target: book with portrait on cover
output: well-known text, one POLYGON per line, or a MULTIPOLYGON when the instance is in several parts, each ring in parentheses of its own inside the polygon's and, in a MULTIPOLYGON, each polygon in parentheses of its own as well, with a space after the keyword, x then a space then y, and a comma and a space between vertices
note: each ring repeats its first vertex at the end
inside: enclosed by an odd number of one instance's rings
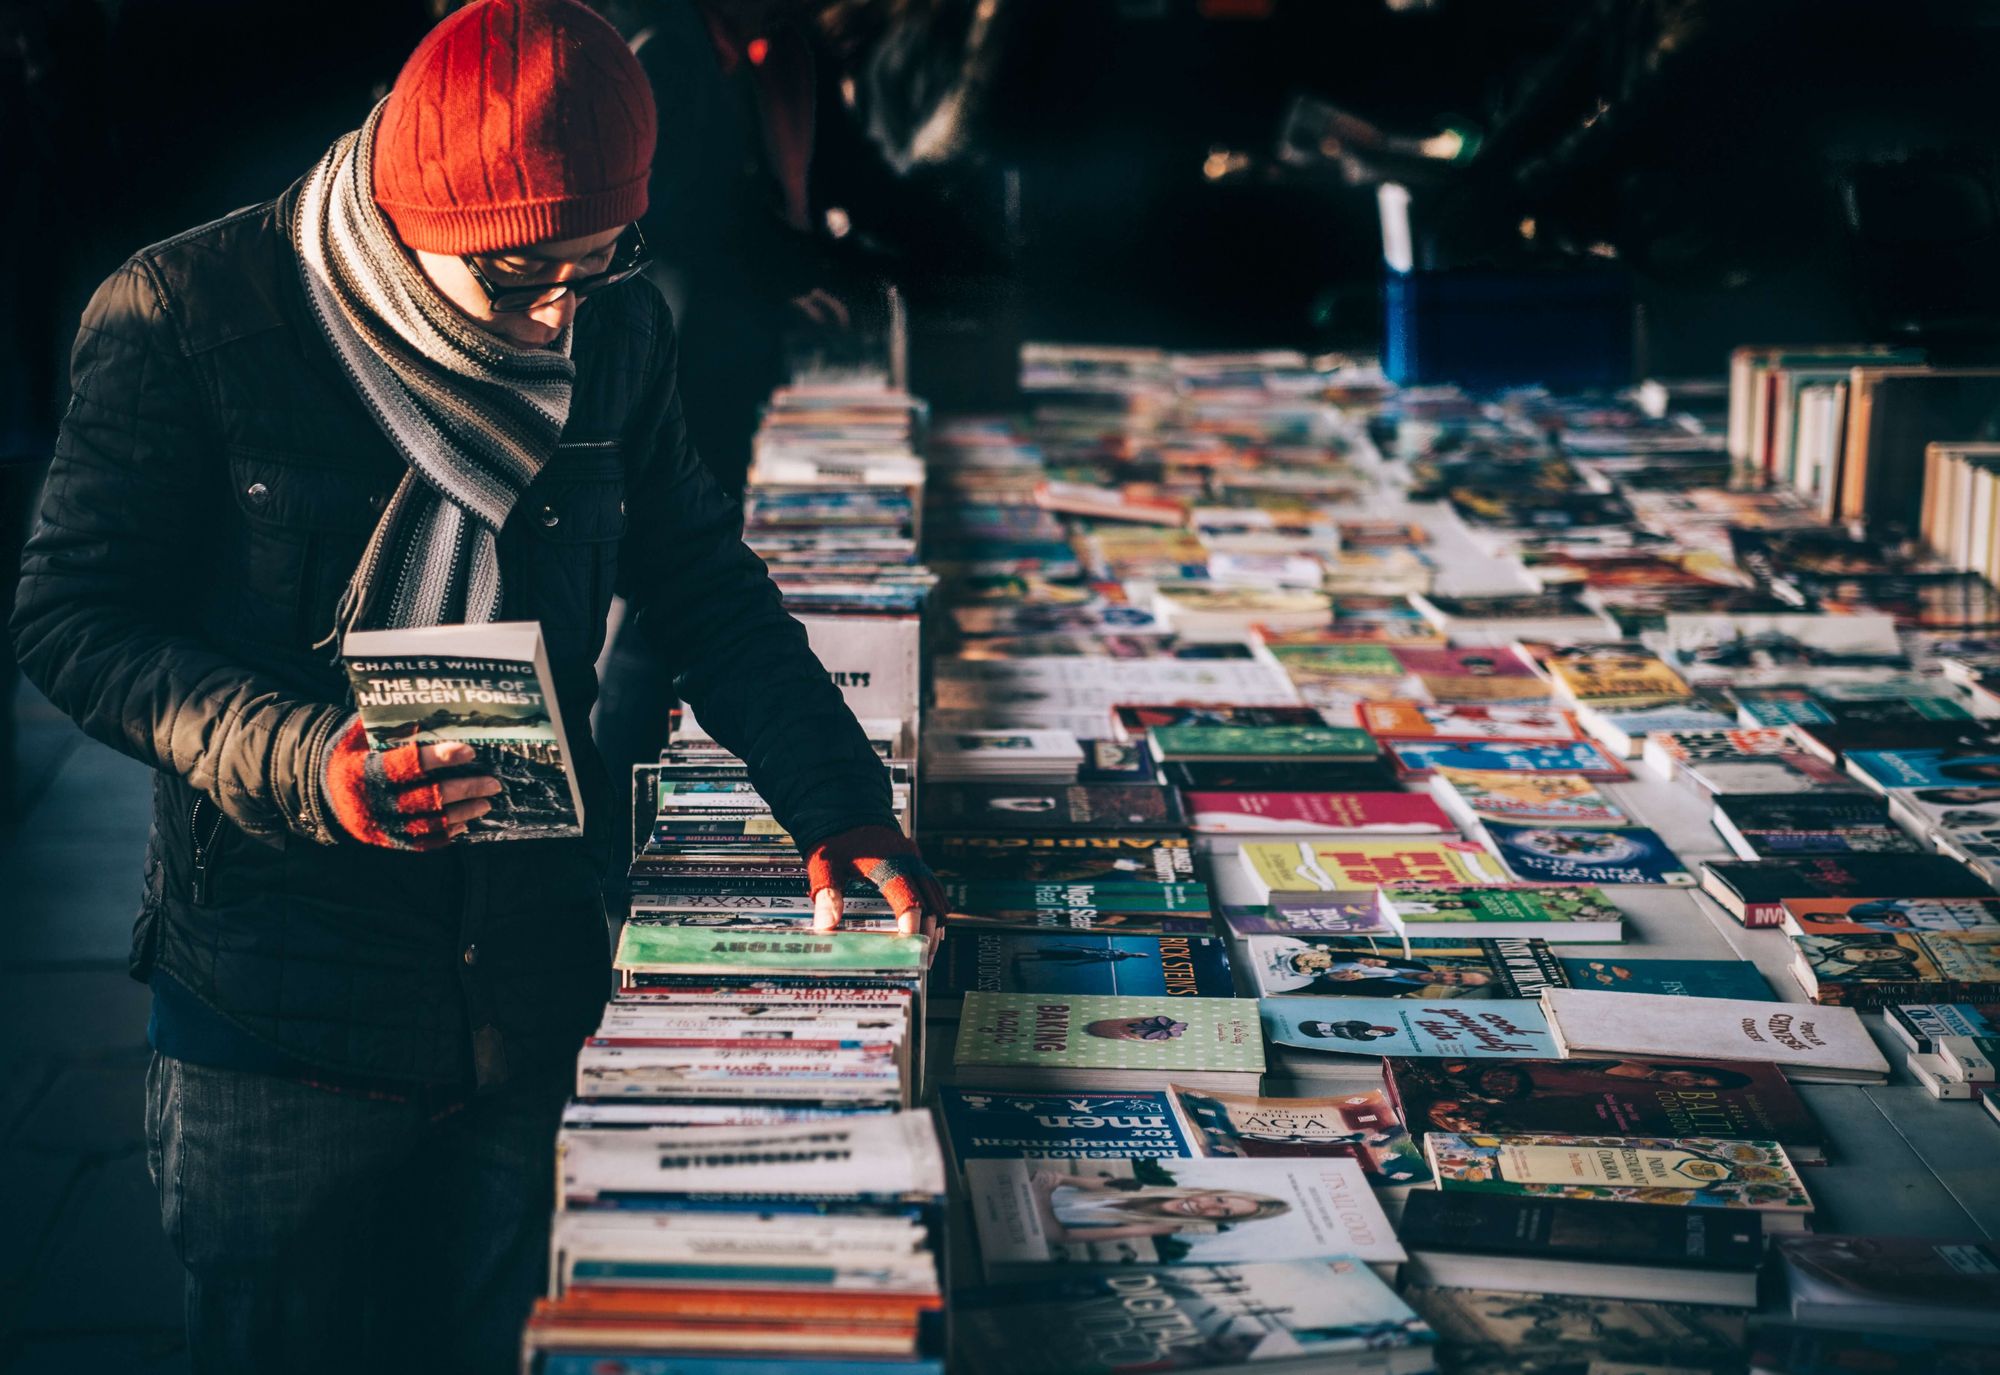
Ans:
POLYGON ((407 745, 467 744, 476 751, 477 761, 456 772, 493 774, 504 786, 488 813, 467 823, 466 841, 484 841, 576 837, 583 832, 583 804, 540 630, 537 622, 491 623, 348 632, 342 644, 342 658, 370 748, 379 752, 407 745))

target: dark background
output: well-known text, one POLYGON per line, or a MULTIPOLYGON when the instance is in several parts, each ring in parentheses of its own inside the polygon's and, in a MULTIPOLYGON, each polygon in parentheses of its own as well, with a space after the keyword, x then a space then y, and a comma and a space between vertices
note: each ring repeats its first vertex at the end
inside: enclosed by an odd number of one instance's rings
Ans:
MULTIPOLYGON (((852 293, 893 279, 911 304, 911 386, 941 405, 1006 405, 1021 339, 1373 351, 1382 342, 1383 284, 1375 186, 1385 178, 1410 187, 1418 268, 1558 288, 1571 279, 1619 307, 1633 376, 1718 375, 1734 343, 1894 339, 1924 343, 1938 362, 1992 358, 2000 316, 2000 115, 1990 94, 2000 52, 2000 8, 1970 0, 1119 0, 779 0, 822 42, 815 217, 838 208, 850 232, 815 245, 852 293), (1280 157, 1280 130, 1300 99, 1346 113, 1337 144, 1280 157), (1452 128, 1472 152, 1453 161, 1410 155, 1407 144, 1452 128), (929 157, 913 157, 913 130, 929 127, 929 157)), ((363 116, 439 13, 438 0, 0 0, 0 606, 11 606, 17 544, 67 396, 66 357, 89 291, 139 247, 280 191, 363 116)), ((0 642, 0 1179, 0 1370, 178 1370, 178 1293, 137 1141, 146 993, 122 973, 145 821, 145 770, 83 738, 15 681, 0 642)), ((1518 304, 1496 312, 1497 336, 1549 327, 1547 314, 1518 304)))

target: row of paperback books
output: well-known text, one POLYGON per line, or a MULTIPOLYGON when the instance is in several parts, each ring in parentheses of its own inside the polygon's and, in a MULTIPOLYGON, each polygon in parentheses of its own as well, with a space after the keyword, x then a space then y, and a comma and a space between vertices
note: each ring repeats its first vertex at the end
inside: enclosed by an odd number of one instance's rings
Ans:
MULTIPOLYGON (((1814 753, 1786 726, 1743 724, 1795 692, 1858 727, 1868 696, 1967 700, 1938 680, 1922 613, 1889 584, 1781 583, 1767 573, 1772 549, 1838 540, 1795 495, 1708 488, 1730 471, 1722 435, 1613 400, 1353 391, 1320 379, 1318 420, 1300 421, 1304 360, 1184 360, 1145 351, 1036 349, 1023 361, 1031 421, 943 421, 932 456, 929 559, 947 575, 924 783, 923 836, 954 900, 930 1000, 938 1099, 975 1258, 954 1270, 956 1357, 966 1370, 1584 1368, 1594 1360, 1737 1369, 1765 1272, 1788 1276, 1790 1315, 1759 1340, 1772 1369, 1851 1340, 1827 1329, 1871 1326, 1941 1344, 1991 1337, 1990 1285, 1959 1268, 1987 1251, 1833 1234, 1807 1184, 1833 1148, 1795 1084, 1882 1083, 1894 1071, 1855 1010, 1787 1002, 1749 961, 1655 957, 1629 916, 1669 903, 1694 922, 1712 869, 1807 855, 1936 859, 1847 787, 1822 815, 1781 814, 1814 753), (1505 561, 1521 593, 1449 592, 1450 549, 1462 542, 1505 561), (1705 836, 1648 806, 1669 778, 1700 800, 1705 836), (1880 1285, 1885 1264, 1923 1276, 1924 1299, 1880 1285)), ((1943 1000, 1899 1013, 1956 1041, 1977 1081, 1979 1008, 1943 1000)), ((1896 919, 1857 898, 1842 920, 1896 919)))
MULTIPOLYGON (((576 1094, 562 1121, 550 1289, 526 1327, 524 1371, 561 1375, 664 1371, 923 1375, 940 1369, 945 1161, 931 1115, 919 1106, 927 940, 898 937, 882 896, 863 882, 849 888, 842 931, 816 933, 804 863, 743 765, 680 712, 659 761, 634 768, 631 898, 615 956, 620 986, 578 1059, 576 1094)), ((767 412, 746 503, 746 530, 884 759, 898 821, 911 824, 921 616, 932 578, 916 560, 922 472, 913 453, 923 407, 882 386, 850 381, 783 388, 767 412)))

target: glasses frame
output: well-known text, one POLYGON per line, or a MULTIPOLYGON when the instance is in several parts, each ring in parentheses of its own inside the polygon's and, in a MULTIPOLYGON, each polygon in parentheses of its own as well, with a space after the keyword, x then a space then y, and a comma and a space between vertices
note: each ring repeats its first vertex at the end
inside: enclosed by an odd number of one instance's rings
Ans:
POLYGON ((516 286, 496 285, 481 268, 475 255, 463 255, 461 260, 486 297, 490 309, 496 314, 526 313, 573 294, 580 301, 594 292, 629 280, 650 266, 653 260, 643 235, 636 222, 627 227, 615 243, 611 262, 605 271, 554 282, 516 286))

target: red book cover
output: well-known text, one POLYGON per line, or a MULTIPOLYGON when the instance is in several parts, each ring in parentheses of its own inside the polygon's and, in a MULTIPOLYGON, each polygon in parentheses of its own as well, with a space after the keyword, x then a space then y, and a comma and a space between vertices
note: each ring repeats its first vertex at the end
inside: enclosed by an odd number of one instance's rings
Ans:
POLYGON ((1209 834, 1456 834, 1456 828, 1443 810, 1426 795, 1403 792, 1254 792, 1188 791, 1183 795, 1192 831, 1209 834))

